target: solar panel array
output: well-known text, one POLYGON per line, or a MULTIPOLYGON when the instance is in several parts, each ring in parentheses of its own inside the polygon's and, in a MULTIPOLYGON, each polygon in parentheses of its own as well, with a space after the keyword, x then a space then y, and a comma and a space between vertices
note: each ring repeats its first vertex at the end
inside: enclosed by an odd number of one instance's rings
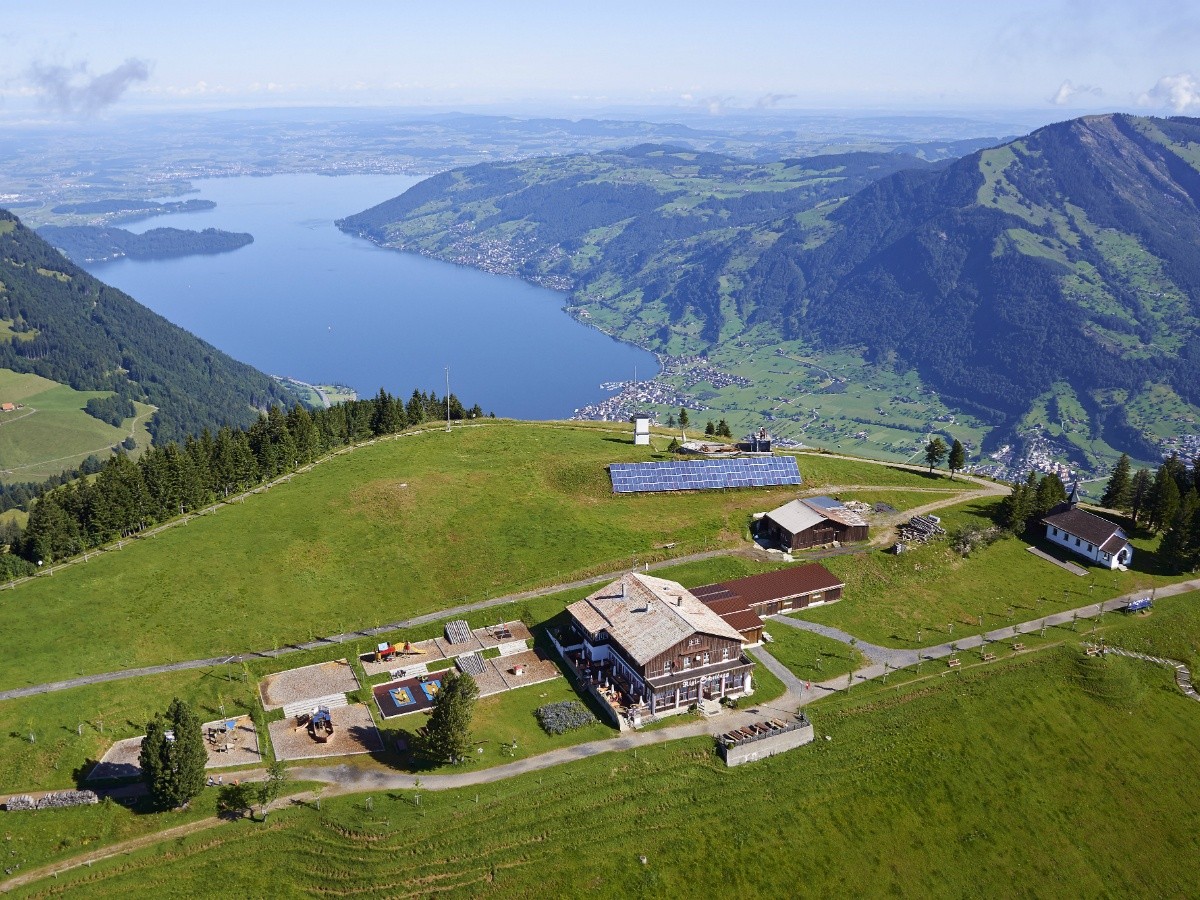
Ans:
POLYGON ((795 457, 788 456, 715 459, 638 463, 613 463, 609 467, 614 493, 651 492, 787 485, 800 485, 802 481, 795 457))

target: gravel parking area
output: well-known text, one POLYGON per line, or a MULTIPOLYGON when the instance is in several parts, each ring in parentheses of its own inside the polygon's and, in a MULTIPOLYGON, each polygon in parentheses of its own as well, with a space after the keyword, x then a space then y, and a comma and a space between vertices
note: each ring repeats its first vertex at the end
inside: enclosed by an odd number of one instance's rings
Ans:
POLYGON ((328 742, 323 744, 313 740, 305 727, 296 728, 294 718, 270 723, 268 727, 276 757, 281 760, 311 759, 379 752, 383 751, 383 743, 369 710, 363 703, 334 708, 329 711, 334 724, 334 733, 328 742))
POLYGON ((208 755, 208 762, 205 768, 211 769, 242 765, 256 765, 262 762, 257 732, 250 716, 246 715, 237 718, 206 723, 201 727, 205 736, 208 755), (226 731, 226 721, 235 721, 235 729, 231 732, 226 731))
POLYGON ((144 735, 118 741, 113 744, 87 777, 86 781, 116 778, 141 777, 139 761, 140 750, 144 735))
POLYGON ((260 683, 260 693, 265 710, 275 709, 293 703, 357 690, 359 686, 353 669, 345 658, 281 672, 266 676, 260 683))

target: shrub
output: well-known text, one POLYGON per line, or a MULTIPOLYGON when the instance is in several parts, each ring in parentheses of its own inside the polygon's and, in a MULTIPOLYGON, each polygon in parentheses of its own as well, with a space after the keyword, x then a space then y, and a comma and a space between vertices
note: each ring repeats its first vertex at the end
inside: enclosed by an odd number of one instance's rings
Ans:
POLYGON ((545 705, 535 710, 535 715, 544 731, 552 735, 560 735, 598 722, 595 717, 579 700, 568 700, 545 705))

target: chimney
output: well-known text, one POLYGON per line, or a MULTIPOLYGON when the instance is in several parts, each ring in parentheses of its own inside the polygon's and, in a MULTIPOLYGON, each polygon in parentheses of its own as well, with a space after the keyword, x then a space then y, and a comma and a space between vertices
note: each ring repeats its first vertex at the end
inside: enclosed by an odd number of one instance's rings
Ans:
POLYGON ((677 607, 682 607, 682 597, 677 595, 676 599, 676 603, 677 607))

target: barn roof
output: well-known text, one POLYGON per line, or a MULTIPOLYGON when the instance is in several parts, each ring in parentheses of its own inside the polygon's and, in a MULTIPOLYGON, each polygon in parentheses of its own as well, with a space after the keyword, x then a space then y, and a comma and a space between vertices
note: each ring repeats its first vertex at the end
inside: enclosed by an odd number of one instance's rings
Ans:
POLYGON ((794 500, 767 513, 767 517, 791 534, 798 534, 824 521, 826 516, 799 500, 794 500))
POLYGON ((618 580, 568 607, 568 611, 588 632, 595 634, 604 631, 638 664, 643 665, 688 637, 700 633, 741 641, 742 635, 716 613, 676 582, 637 573, 628 573, 618 580))
MULTIPOLYGON (((814 563, 800 566, 781 569, 694 589, 697 596, 708 597, 710 589, 716 589, 722 592, 720 603, 733 603, 725 597, 731 596, 736 597, 743 607, 797 597, 845 586, 843 581, 820 564, 814 563)), ((717 603, 709 601, 715 608, 717 603)))

